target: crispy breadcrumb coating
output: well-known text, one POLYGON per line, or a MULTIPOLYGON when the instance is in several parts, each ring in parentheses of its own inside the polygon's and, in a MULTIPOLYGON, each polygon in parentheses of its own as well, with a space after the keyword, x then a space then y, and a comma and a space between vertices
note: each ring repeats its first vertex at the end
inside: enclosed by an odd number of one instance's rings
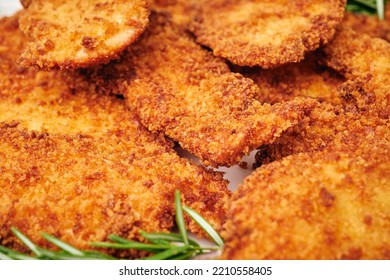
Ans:
POLYGON ((343 17, 346 0, 333 0, 329 1, 319 0, 313 1, 297 0, 293 1, 283 0, 272 1, 266 0, 215 0, 198 2, 197 16, 190 29, 195 34, 197 42, 209 47, 213 50, 214 55, 229 59, 232 63, 243 66, 260 66, 264 68, 272 68, 286 63, 302 61, 306 52, 311 51, 328 42, 334 35, 336 26, 340 23, 343 17))
POLYGON ((332 147, 320 152, 297 154, 261 167, 248 177, 233 195, 229 205, 228 217, 223 235, 225 239, 225 246, 222 259, 377 259, 390 259, 390 142, 377 139, 373 142, 361 139, 359 144, 344 143, 343 147, 332 147))
POLYGON ((292 63, 280 66, 276 68, 267 70, 256 67, 251 68, 245 67, 238 70, 246 77, 251 78, 260 89, 259 94, 256 98, 258 101, 272 104, 292 100, 296 97, 301 96, 314 98, 321 102, 326 102, 334 104, 340 104, 344 102, 339 93, 340 88, 345 80, 341 75, 329 68, 319 65, 316 60, 315 53, 312 53, 299 63, 292 63))
POLYGON ((158 11, 156 12, 168 14, 171 17, 173 22, 179 25, 186 26, 191 22, 194 15, 194 8, 197 0, 152 0, 150 6, 151 10, 158 11))
POLYGON ((32 68, 27 68, 19 65, 15 62, 23 48, 26 38, 18 28, 18 16, 0 19, 2 31, 0 35, 0 58, 2 62, 0 66, 0 122, 18 121, 19 126, 27 129, 55 133, 71 134, 84 133, 90 135, 101 134, 105 131, 120 128, 126 129, 128 111, 123 101, 119 99, 97 94, 91 86, 77 73, 53 71, 49 72, 36 70, 32 68))
MULTIPOLYGON (((91 241, 104 241, 109 234, 115 234, 131 239, 140 239, 138 231, 169 231, 174 225, 174 212, 173 193, 177 188, 183 193, 184 203, 200 212, 219 231, 225 219, 224 201, 228 198, 229 192, 221 174, 214 173, 178 157, 164 141, 146 131, 134 119, 131 129, 110 131, 100 136, 78 135, 65 135, 33 132, 17 129, 17 123, 0 123, 0 155, 2 159, 0 163, 0 187, 2 195, 0 205, 0 244, 17 248, 17 238, 9 231, 12 226, 16 227, 40 245, 46 245, 40 234, 43 231, 56 236, 78 248, 85 249, 91 241)), ((199 233, 199 229, 192 221, 189 226, 191 230, 199 233)), ((130 252, 130 256, 137 256, 137 252, 130 252)))
POLYGON ((167 136, 180 143, 182 147, 198 157, 205 163, 215 166, 237 164, 243 156, 261 145, 275 141, 282 132, 296 125, 305 114, 317 104, 313 100, 299 99, 273 106, 268 104, 262 105, 254 99, 259 90, 252 81, 239 74, 231 73, 225 63, 197 45, 186 32, 163 15, 153 14, 148 28, 138 41, 130 47, 121 59, 98 70, 90 75, 100 87, 112 93, 123 93, 130 108, 137 112, 143 124, 153 131, 163 131, 167 136))
POLYGON ((20 27, 31 40, 26 46, 25 50, 21 55, 19 62, 25 66, 37 66, 44 69, 59 68, 74 68, 85 67, 95 64, 105 63, 115 58, 142 33, 148 22, 149 11, 145 0, 135 0, 131 1, 115 0, 82 1, 70 0, 32 0, 24 4, 26 11, 20 16, 20 27))
POLYGON ((300 125, 285 133, 274 144, 262 146, 259 150, 256 159, 258 165, 265 164, 292 154, 306 152, 321 151, 331 144, 341 147, 345 143, 353 143, 362 138, 371 139, 378 137, 384 138, 390 141, 390 124, 388 120, 384 120, 376 117, 366 117, 362 115, 351 112, 346 112, 340 108, 336 108, 323 102, 322 104, 310 112, 310 114, 302 121, 300 125))
POLYGON ((347 79, 351 81, 352 89, 349 93, 350 97, 354 99, 357 107, 361 113, 380 117, 385 119, 389 119, 390 107, 390 43, 378 38, 373 38, 364 34, 357 33, 348 28, 341 26, 335 36, 334 40, 323 48, 324 58, 324 62, 330 67, 343 74, 347 79))
MULTIPOLYGON (((177 188, 181 191, 184 203, 194 209, 207 219, 219 231, 225 219, 226 210, 224 203, 231 194, 221 174, 197 165, 178 156, 172 148, 172 143, 161 134, 150 133, 139 121, 135 113, 129 109, 124 100, 95 92, 95 86, 74 72, 42 72, 17 66, 15 60, 21 50, 24 37, 18 29, 18 17, 0 19, 0 136, 0 244, 20 249, 20 244, 10 230, 12 226, 16 227, 40 245, 47 245, 40 235, 42 231, 52 234, 79 248, 88 248, 88 241, 104 241, 109 234, 117 234, 127 238, 141 239, 137 231, 169 231, 174 225, 174 211, 173 193, 177 188)), ((200 228, 187 217, 188 229, 199 234, 200 228)), ((141 253, 130 251, 128 256, 135 257, 141 253)))

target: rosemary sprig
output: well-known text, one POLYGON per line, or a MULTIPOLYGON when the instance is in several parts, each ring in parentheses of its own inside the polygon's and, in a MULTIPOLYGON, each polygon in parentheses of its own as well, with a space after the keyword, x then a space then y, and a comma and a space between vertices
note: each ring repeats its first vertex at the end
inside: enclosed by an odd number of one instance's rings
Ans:
MULTIPOLYGON (((91 245, 95 247, 102 248, 121 249, 126 250, 131 249, 140 250, 152 253, 154 255, 142 259, 147 260, 163 260, 167 259, 174 260, 179 260, 188 259, 201 254, 213 251, 220 250, 224 244, 222 239, 209 223, 200 215, 191 208, 182 205, 180 192, 176 190, 174 199, 175 203, 176 221, 179 233, 151 233, 140 231, 140 235, 149 243, 143 243, 126 239, 116 235, 108 235, 109 242, 92 242, 91 245), (185 225, 184 216, 184 212, 197 223, 214 242, 218 246, 212 247, 203 247, 195 241, 189 238, 185 225)), ((82 251, 57 238, 46 233, 42 233, 43 238, 60 249, 59 251, 45 249, 35 244, 25 235, 15 228, 10 229, 26 247, 31 251, 31 255, 24 254, 8 248, 0 246, 0 260, 34 260, 38 259, 71 260, 80 260, 84 259, 95 260, 103 260, 116 259, 111 256, 97 251, 82 251)))
POLYGON ((221 247, 225 244, 220 236, 214 229, 204 218, 191 208, 184 206, 184 211, 205 231, 214 242, 216 244, 221 247))
POLYGON ((377 14, 377 15, 380 20, 384 20, 385 14, 385 6, 386 0, 348 0, 346 8, 348 12, 349 11, 357 13, 363 13, 373 15, 373 14, 377 14))
POLYGON ((54 260, 62 260, 85 259, 92 260, 111 259, 115 259, 108 255, 96 251, 81 251, 62 241, 52 236, 42 232, 42 237, 54 245, 55 245, 61 249, 60 251, 50 250, 41 247, 33 243, 30 239, 15 228, 11 228, 11 231, 21 240, 23 244, 27 246, 34 255, 29 255, 18 252, 2 246, 0 246, 0 259, 29 260, 39 259, 54 260))

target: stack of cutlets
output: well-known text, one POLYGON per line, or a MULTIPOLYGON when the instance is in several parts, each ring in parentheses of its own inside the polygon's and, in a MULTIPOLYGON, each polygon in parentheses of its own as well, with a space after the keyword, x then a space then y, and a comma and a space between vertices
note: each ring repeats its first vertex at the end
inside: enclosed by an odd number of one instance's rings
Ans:
MULTIPOLYGON (((2 196, 0 206, 0 245, 23 250, 10 228, 17 227, 39 245, 48 246, 40 232, 49 233, 79 248, 90 249, 89 241, 106 241, 109 234, 117 234, 125 238, 144 241, 138 231, 167 232, 174 228, 174 191, 180 190, 183 202, 201 214, 226 240, 221 259, 390 259, 390 44, 388 40, 389 21, 380 22, 345 13, 346 0, 316 1, 219 0, 211 1, 153 0, 118 1, 32 0, 22 2, 24 9, 0 20, 0 185, 2 196), (233 192, 224 176, 213 168, 234 166, 255 149, 258 168, 233 192), (174 145, 179 145, 201 160, 198 164, 175 153, 174 145), (367 24, 363 34, 359 29, 366 20, 383 32, 372 32, 367 24)), ((203 238, 199 226, 186 217, 187 229, 203 238)), ((121 255, 128 258, 142 257, 150 253, 132 250, 121 255)))

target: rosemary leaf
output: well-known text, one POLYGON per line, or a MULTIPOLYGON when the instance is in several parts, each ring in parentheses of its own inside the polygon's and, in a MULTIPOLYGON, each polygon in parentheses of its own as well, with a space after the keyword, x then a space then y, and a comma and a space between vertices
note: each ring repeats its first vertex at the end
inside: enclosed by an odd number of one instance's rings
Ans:
POLYGON ((61 252, 55 252, 50 259, 55 260, 105 260, 116 259, 110 256, 104 256, 104 257, 97 254, 84 254, 81 256, 73 255, 63 251, 61 252))
POLYGON ((188 236, 187 230, 186 230, 184 218, 183 213, 183 207, 182 207, 180 191, 176 189, 175 194, 175 204, 176 216, 176 220, 177 226, 181 235, 183 239, 184 244, 187 246, 189 245, 188 236))
POLYGON ((84 255, 83 252, 64 242, 48 234, 43 232, 41 235, 47 240, 58 247, 62 249, 66 252, 74 256, 82 256, 84 255))
POLYGON ((386 0, 347 0, 346 10, 351 12, 367 14, 372 15, 377 14, 378 18, 382 21, 385 17, 385 4, 386 0))
POLYGON ((10 252, 6 254, 10 259, 15 260, 38 260, 38 258, 31 256, 15 252, 16 253, 10 252))
POLYGON ((12 258, 0 252, 0 260, 12 260, 12 258))
POLYGON ((108 240, 109 239, 114 242, 122 244, 131 244, 138 243, 121 237, 117 235, 112 234, 108 236, 108 240))
POLYGON ((92 242, 91 245, 92 246, 104 248, 121 249, 129 249, 142 250, 150 252, 156 252, 156 250, 159 250, 170 249, 174 246, 170 245, 164 245, 148 244, 136 242, 131 242, 124 244, 120 243, 106 242, 92 242))
POLYGON ((89 259, 102 260, 117 260, 113 256, 103 253, 95 251, 83 251, 85 257, 89 259))
POLYGON ((169 249, 166 250, 149 257, 145 258, 142 258, 142 260, 165 260, 170 258, 184 251, 188 250, 188 247, 186 246, 182 246, 184 247, 176 247, 169 249))
MULTIPOLYGON (((140 231, 140 233, 144 238, 153 243, 158 241, 159 242, 163 241, 168 242, 184 242, 182 237, 180 234, 170 233, 149 233, 142 231, 140 231)), ((197 247, 200 247, 200 245, 195 241, 191 239, 188 239, 189 245, 197 247)))
POLYGON ((368 7, 373 8, 371 9, 375 9, 377 8, 376 1, 374 0, 375 1, 371 0, 372 1, 368 0, 354 0, 354 2, 356 2, 368 7))
POLYGON ((196 255, 200 254, 201 253, 196 253, 192 251, 188 251, 190 252, 184 252, 180 254, 178 254, 168 259, 171 260, 187 260, 196 255))
POLYGON ((377 0, 377 11, 378 17, 380 20, 384 20, 385 14, 385 0, 377 0))
MULTIPOLYGON (((122 244, 134 244, 134 241, 129 240, 116 235, 109 235, 109 237, 108 237, 111 241, 122 244)), ((156 240, 154 242, 150 242, 157 245, 167 246, 172 245, 168 242, 164 241, 164 242, 156 240)))
POLYGON ((220 236, 215 230, 202 216, 192 209, 184 205, 183 209, 201 228, 205 231, 214 242, 214 243, 220 247, 224 246, 224 242, 220 236))
POLYGON ((12 227, 11 230, 31 251, 39 258, 39 257, 43 257, 43 255, 39 247, 37 246, 29 239, 18 230, 16 228, 12 227))
POLYGON ((37 259, 37 258, 24 254, 21 253, 5 247, 0 245, 0 253, 1 253, 11 258, 11 259, 20 260, 28 260, 37 259))

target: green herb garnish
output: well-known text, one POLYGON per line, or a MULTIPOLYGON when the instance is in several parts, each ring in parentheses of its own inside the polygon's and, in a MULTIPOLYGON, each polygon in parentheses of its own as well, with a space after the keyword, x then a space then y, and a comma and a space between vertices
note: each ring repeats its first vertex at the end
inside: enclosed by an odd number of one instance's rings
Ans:
MULTIPOLYGON (((214 251, 221 250, 224 244, 222 239, 209 223, 200 215, 190 208, 182 205, 181 201, 180 192, 176 190, 175 197, 176 223, 180 233, 151 233, 140 231, 140 235, 149 243, 143 243, 126 239, 116 235, 109 235, 108 238, 111 242, 92 242, 91 246, 102 248, 121 249, 126 250, 131 249, 140 250, 153 253, 153 255, 143 259, 152 260, 177 260, 188 259, 198 255, 214 251), (195 241, 189 238, 185 225, 184 218, 184 212, 196 222, 215 243, 216 247, 202 247, 195 241)), ((42 233, 43 238, 60 249, 59 251, 45 249, 35 244, 25 235, 15 228, 10 229, 26 247, 31 251, 31 255, 24 254, 0 245, 0 260, 32 260, 36 259, 57 260, 80 260, 84 259, 95 260, 105 260, 116 259, 111 256, 97 251, 86 251, 80 250, 59 239, 46 233, 42 233)))
POLYGON ((383 20, 385 16, 385 6, 386 0, 348 0, 347 3, 346 9, 351 12, 369 14, 371 15, 376 14, 380 20, 383 20))

